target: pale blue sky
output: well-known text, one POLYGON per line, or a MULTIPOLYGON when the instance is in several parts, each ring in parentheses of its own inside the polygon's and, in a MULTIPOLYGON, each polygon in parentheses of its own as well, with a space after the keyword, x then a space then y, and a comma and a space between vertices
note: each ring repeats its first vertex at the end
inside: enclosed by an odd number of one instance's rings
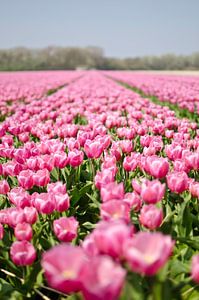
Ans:
POLYGON ((65 46, 80 46, 82 47, 91 45, 100 46, 104 49, 106 55, 120 57, 135 56, 152 54, 156 55, 165 53, 188 54, 199 50, 199 0, 88 0, 0 0, 0 48, 8 48, 18 46, 22 46, 38 48, 50 45, 65 46))

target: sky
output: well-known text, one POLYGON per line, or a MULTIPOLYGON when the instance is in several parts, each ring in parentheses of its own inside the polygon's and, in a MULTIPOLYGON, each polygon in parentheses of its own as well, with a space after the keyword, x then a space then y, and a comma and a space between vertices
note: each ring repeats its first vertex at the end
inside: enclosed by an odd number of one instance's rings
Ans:
POLYGON ((0 48, 9 48, 21 46, 35 48, 40 48, 48 46, 76 46, 80 47, 93 46, 98 46, 103 48, 106 56, 119 57, 131 57, 147 55, 159 55, 167 53, 184 54, 190 54, 199 50, 199 0, 0 0, 0 48))

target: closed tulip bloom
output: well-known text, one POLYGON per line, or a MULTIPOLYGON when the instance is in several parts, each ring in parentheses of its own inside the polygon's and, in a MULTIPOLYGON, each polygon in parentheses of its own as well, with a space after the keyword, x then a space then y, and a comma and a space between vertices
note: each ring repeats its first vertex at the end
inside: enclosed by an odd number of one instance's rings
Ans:
POLYGON ((173 163, 174 170, 173 168, 173 170, 178 172, 182 172, 183 171, 187 173, 191 170, 190 169, 186 164, 184 160, 185 159, 180 159, 182 160, 175 160, 173 163))
POLYGON ((20 172, 24 169, 24 165, 20 164, 16 162, 11 161, 7 161, 9 162, 5 163, 2 165, 3 169, 3 173, 6 177, 6 175, 12 176, 16 176, 19 175, 20 172))
POLYGON ((25 171, 21 171, 17 177, 19 184, 19 185, 25 189, 31 189, 33 186, 34 185, 33 176, 34 173, 30 170, 23 170, 25 171))
POLYGON ((30 224, 26 223, 18 223, 15 228, 14 231, 15 236, 17 239, 18 240, 25 240, 30 241, 31 239, 33 234, 32 233, 32 226, 31 228, 30 224))
POLYGON ((101 254, 106 254, 113 257, 114 258, 119 259, 123 257, 123 245, 126 240, 131 237, 134 230, 134 228, 127 225, 127 224, 120 220, 116 220, 116 221, 109 222, 103 221, 100 222, 92 233, 96 246, 101 254))
POLYGON ((155 205, 151 204, 149 205, 144 205, 141 210, 139 218, 140 223, 145 227, 151 230, 153 230, 157 228, 161 225, 163 218, 163 213, 162 209, 156 207, 155 205))
POLYGON ((46 169, 41 169, 43 170, 39 170, 33 175, 33 179, 34 185, 41 187, 46 186, 50 181, 50 174, 48 170, 46 169))
POLYGON ((114 177, 115 177, 113 172, 111 171, 113 170, 108 169, 104 169, 104 170, 100 172, 101 171, 98 171, 95 177, 95 185, 97 189, 101 189, 102 187, 107 185, 108 184, 112 182, 114 182, 114 177))
POLYGON ((197 283, 199 283, 199 254, 195 254, 192 258, 191 267, 191 276, 194 282, 195 281, 197 283))
POLYGON ((8 221, 9 226, 13 227, 14 228, 18 223, 22 223, 25 222, 25 217, 23 209, 19 208, 11 207, 7 209, 8 221))
POLYGON ((137 167, 137 163, 138 165, 136 158, 133 156, 126 156, 124 159, 123 163, 123 167, 127 172, 134 171, 137 167))
POLYGON ((75 149, 79 150, 80 149, 80 145, 79 141, 74 138, 69 138, 67 142, 68 149, 71 151, 75 149))
POLYGON ((169 159, 175 161, 173 160, 180 159, 181 159, 182 155, 183 148, 179 145, 171 144, 169 146, 168 144, 165 148, 166 155, 167 155, 169 159))
POLYGON ((175 193, 181 193, 188 189, 188 177, 186 173, 182 171, 183 172, 172 172, 167 175, 167 184, 170 190, 175 193))
POLYGON ((189 186, 189 190, 193 197, 195 197, 199 198, 199 182, 196 182, 194 181, 190 183, 189 186))
POLYGON ((96 159, 100 157, 104 149, 103 150, 103 146, 101 142, 96 140, 95 141, 87 140, 84 145, 84 149, 87 156, 87 157, 92 159, 94 158, 96 159))
POLYGON ((21 241, 17 241, 13 243, 10 249, 10 252, 11 258, 15 265, 24 266, 30 265, 35 261, 36 257, 36 253, 35 249, 31 243, 25 240, 21 241))
POLYGON ((151 276, 155 274, 164 266, 172 252, 174 245, 174 241, 172 241, 171 237, 167 235, 163 235, 162 233, 154 232, 155 233, 147 232, 138 232, 132 239, 128 240, 125 246, 124 251, 126 259, 131 268, 133 272, 136 272, 144 275, 151 276))
POLYGON ((55 234, 60 241, 65 242, 70 242, 75 238, 77 237, 78 224, 77 220, 73 217, 62 217, 53 221, 53 229, 55 234))
POLYGON ((10 190, 10 187, 7 181, 5 180, 1 180, 0 183, 0 194, 6 195, 10 190))
POLYGON ((123 201, 114 200, 110 200, 101 204, 100 213, 102 219, 105 220, 109 221, 110 220, 123 220, 128 223, 130 220, 130 209, 128 204, 123 201))
POLYGON ((112 182, 108 184, 107 185, 102 187, 100 192, 101 196, 103 202, 106 202, 112 200, 117 200, 115 199, 122 200, 124 197, 124 187, 123 183, 119 183, 119 184, 115 182, 112 182))
POLYGON ((126 193, 124 197, 124 202, 125 202, 129 205, 130 209, 131 209, 135 212, 138 212, 140 209, 142 205, 142 200, 140 196, 140 195, 135 192, 131 192, 133 193, 126 193))
POLYGON ((195 170, 199 170, 199 152, 193 152, 193 153, 191 152, 190 154, 185 156, 185 162, 186 166, 190 168, 191 169, 195 170))
POLYGON ((44 270, 44 274, 47 280, 49 285, 53 288, 64 293, 69 293, 76 292, 80 290, 82 286, 80 279, 80 272, 83 266, 87 261, 87 259, 82 248, 66 244, 62 244, 54 247, 48 251, 43 254, 41 264, 44 270))
POLYGON ((169 164, 167 159, 165 158, 154 156, 150 156, 152 157, 147 157, 146 162, 148 165, 148 167, 150 174, 151 175, 156 178, 161 179, 159 178, 164 178, 167 174, 169 170, 169 164))
POLYGON ((12 203, 17 207, 23 208, 31 205, 31 197, 28 192, 24 189, 20 187, 15 187, 17 188, 13 188, 8 194, 8 197, 11 202, 12 203))
POLYGON ((63 194, 62 194, 57 193, 53 194, 55 202, 55 209, 60 212, 67 211, 70 206, 70 201, 69 197, 67 193, 63 194))
POLYGON ((0 224, 9 224, 9 209, 3 209, 1 210, 0 211, 0 224))
POLYGON ((39 193, 33 193, 32 196, 32 202, 34 206, 40 214, 41 213, 46 214, 50 214, 54 211, 56 206, 55 205, 55 200, 52 194, 50 193, 43 193, 37 194, 39 193))
POLYGON ((54 183, 49 183, 47 186, 47 191, 49 192, 61 194, 65 194, 66 192, 66 184, 64 184, 60 181, 58 181, 54 183))
POLYGON ((106 300, 104 299, 113 300, 118 299, 122 289, 126 275, 126 271, 118 264, 113 261, 110 257, 106 256, 97 256, 90 259, 89 264, 84 264, 81 270, 81 275, 82 289, 83 295, 85 300, 106 300))
POLYGON ((121 140, 119 143, 119 144, 121 148, 123 153, 131 153, 133 150, 133 144, 131 140, 121 140))
POLYGON ((54 166, 61 169, 65 167, 68 163, 68 159, 67 155, 63 150, 62 152, 58 152, 54 153, 53 158, 54 156, 54 166))
POLYGON ((162 183, 158 180, 154 180, 152 181, 146 180, 148 181, 143 182, 141 186, 141 197, 146 203, 153 204, 158 202, 161 201, 164 196, 165 192, 165 184, 160 184, 162 183))
MULTIPOLYGON (((133 179, 132 181, 132 185, 133 189, 136 193, 140 195, 141 193, 141 189, 142 191, 141 186, 141 182, 143 182, 142 179, 140 183, 137 179, 133 179)), ((146 179, 143 180, 146 181, 146 179)))
POLYGON ((119 144, 115 144, 113 142, 110 150, 111 155, 113 155, 116 159, 118 161, 120 160, 122 156, 122 152, 120 147, 119 144))
POLYGON ((32 207, 25 207, 23 211, 26 224, 27 223, 32 224, 36 223, 37 219, 38 219, 38 215, 37 211, 35 207, 31 206, 32 207))
POLYGON ((73 151, 69 151, 68 156, 68 162, 70 166, 74 168, 80 166, 82 163, 84 158, 84 154, 83 151, 74 149, 73 151))

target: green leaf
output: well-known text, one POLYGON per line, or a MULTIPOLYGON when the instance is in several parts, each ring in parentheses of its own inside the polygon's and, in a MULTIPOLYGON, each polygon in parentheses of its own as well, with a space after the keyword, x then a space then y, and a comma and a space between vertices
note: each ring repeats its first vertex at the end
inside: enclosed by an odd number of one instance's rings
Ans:
POLYGON ((86 222, 81 225, 90 230, 95 228, 96 224, 92 224, 91 222, 86 222))

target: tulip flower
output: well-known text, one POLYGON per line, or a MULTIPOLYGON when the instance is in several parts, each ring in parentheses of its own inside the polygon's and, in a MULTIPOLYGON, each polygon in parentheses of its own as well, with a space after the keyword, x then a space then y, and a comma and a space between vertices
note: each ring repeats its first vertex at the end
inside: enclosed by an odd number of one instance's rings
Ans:
POLYGON ((35 261, 36 257, 36 253, 35 249, 31 243, 25 240, 21 241, 17 241, 13 243, 10 249, 10 254, 11 258, 15 265, 24 266, 30 265, 35 261))
POLYGON ((156 207, 155 205, 151 204, 149 205, 144 205, 141 210, 139 218, 140 223, 147 228, 151 230, 153 230, 157 228, 161 225, 163 218, 163 213, 162 209, 156 207))
POLYGON ((174 246, 174 242, 172 240, 170 236, 167 236, 160 233, 138 232, 133 238, 128 240, 125 245, 124 248, 125 257, 133 272, 136 272, 145 275, 151 276, 157 273, 165 264, 168 260, 172 252, 174 246))
POLYGON ((84 264, 81 270, 80 275, 80 279, 82 283, 82 289, 83 295, 85 300, 89 300, 93 299, 100 300, 108 299, 111 300, 118 299, 122 289, 126 275, 126 271, 119 265, 106 256, 98 256, 92 258, 88 264, 84 264))
POLYGON ((75 238, 77 237, 78 222, 77 221, 74 217, 62 217, 53 221, 53 229, 55 234, 60 241, 65 242, 70 242, 75 238))
POLYGON ((30 225, 31 224, 25 223, 18 223, 14 229, 14 233, 16 238, 20 241, 25 240, 30 241, 32 237, 33 233, 32 234, 32 229, 30 225))
POLYGON ((79 291, 82 287, 82 284, 80 280, 80 273, 83 266, 87 262, 87 258, 84 253, 84 252, 81 248, 66 244, 62 244, 54 247, 43 254, 41 264, 44 270, 44 274, 47 280, 49 285, 53 288, 64 293, 70 293, 79 291))
POLYGON ((157 180, 150 181, 148 180, 144 182, 143 182, 141 186, 141 197, 146 203, 153 204, 158 202, 161 201, 164 196, 165 192, 165 184, 161 184, 161 182, 157 180))
POLYGON ((193 281, 196 281, 194 282, 199 283, 199 254, 195 254, 192 258, 191 267, 191 274, 193 281))
POLYGON ((172 172, 167 175, 167 184, 170 190, 175 193, 181 193, 188 189, 188 177, 186 173, 182 171, 183 172, 172 172))

